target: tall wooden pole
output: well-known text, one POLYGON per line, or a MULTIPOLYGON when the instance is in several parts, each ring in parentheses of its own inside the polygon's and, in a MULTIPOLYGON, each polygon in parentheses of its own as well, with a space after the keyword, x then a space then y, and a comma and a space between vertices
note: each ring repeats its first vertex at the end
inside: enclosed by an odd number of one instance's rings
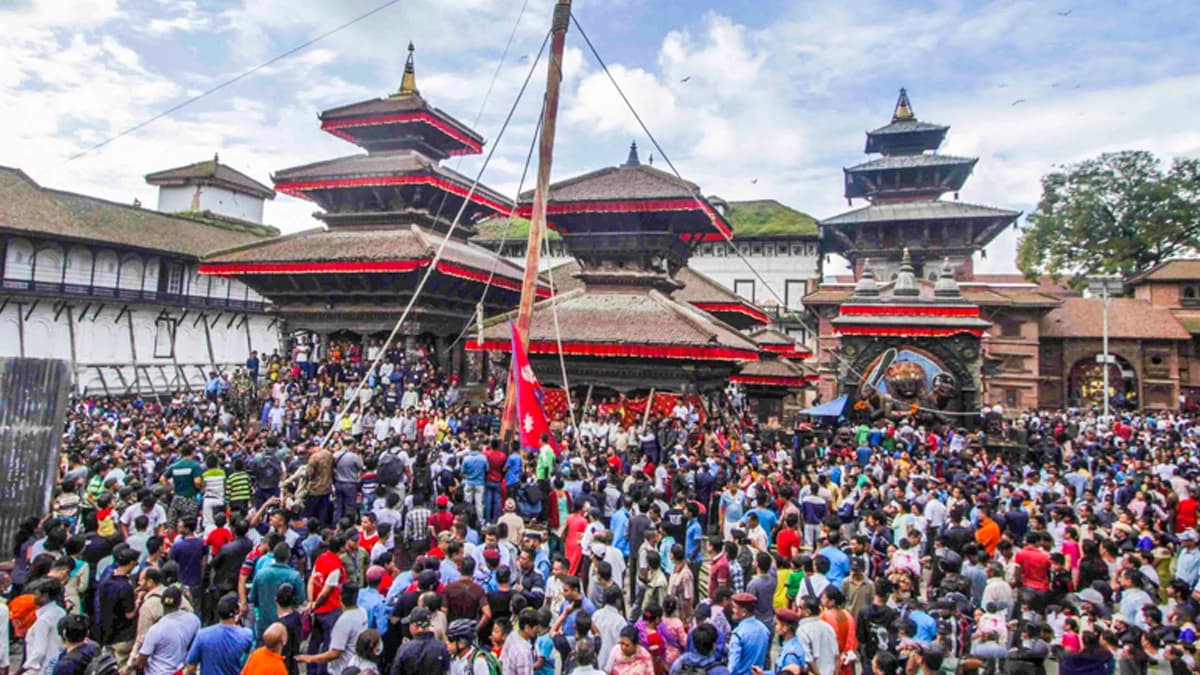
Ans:
MULTIPOLYGON (((527 348, 530 338, 530 325, 540 263, 540 254, 546 219, 546 208, 552 164, 562 70, 562 61, 566 35, 570 20, 571 0, 558 0, 554 10, 551 31, 551 45, 538 156, 538 170, 528 238, 522 289, 516 323, 524 347, 527 348)), ((504 439, 515 429, 516 417, 514 376, 510 368, 501 433, 504 439)))

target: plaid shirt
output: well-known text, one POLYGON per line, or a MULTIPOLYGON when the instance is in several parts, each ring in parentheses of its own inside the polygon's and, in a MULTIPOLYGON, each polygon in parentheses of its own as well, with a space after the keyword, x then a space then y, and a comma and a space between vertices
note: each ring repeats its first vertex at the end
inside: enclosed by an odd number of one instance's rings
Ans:
POLYGON ((745 591, 744 573, 741 564, 735 559, 729 561, 730 579, 730 584, 735 594, 745 591))

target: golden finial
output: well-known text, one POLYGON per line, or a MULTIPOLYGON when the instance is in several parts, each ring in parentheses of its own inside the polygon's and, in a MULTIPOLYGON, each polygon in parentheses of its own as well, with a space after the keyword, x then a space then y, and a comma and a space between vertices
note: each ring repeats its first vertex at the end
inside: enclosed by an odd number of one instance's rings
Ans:
POLYGON ((419 94, 415 79, 414 56, 414 44, 410 41, 408 48, 408 54, 400 88, 392 98, 404 97, 419 94))
POLYGON ((892 122, 908 121, 916 119, 913 111, 905 89, 901 88, 897 102, 894 111, 892 122))

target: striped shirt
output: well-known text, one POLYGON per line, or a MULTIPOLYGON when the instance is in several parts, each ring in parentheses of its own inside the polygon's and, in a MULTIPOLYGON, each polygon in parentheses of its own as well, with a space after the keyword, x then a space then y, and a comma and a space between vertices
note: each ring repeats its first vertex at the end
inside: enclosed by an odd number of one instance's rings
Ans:
POLYGON ((225 491, 230 502, 249 501, 252 497, 253 489, 251 479, 248 473, 244 471, 238 471, 229 475, 226 480, 225 491))
POLYGON ((204 499, 214 500, 223 502, 225 499, 225 485, 226 475, 224 470, 219 468, 214 468, 204 471, 202 475, 203 485, 203 495, 204 499))

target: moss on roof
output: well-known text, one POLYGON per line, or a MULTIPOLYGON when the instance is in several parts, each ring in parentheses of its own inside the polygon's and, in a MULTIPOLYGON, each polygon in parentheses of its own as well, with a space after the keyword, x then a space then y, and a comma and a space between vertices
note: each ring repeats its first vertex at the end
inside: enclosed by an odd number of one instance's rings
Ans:
MULTIPOLYGON (((733 228, 734 236, 775 236, 784 235, 817 237, 818 231, 817 221, 811 216, 787 206, 775 200, 736 201, 728 202, 726 217, 733 228)), ((505 217, 486 220, 478 224, 478 240, 499 240, 503 238, 510 240, 527 239, 529 230, 529 220, 517 217, 509 218, 505 217)), ((547 236, 552 239, 559 239, 559 234, 551 230, 547 236)))
POLYGON ((765 200, 731 201, 727 203, 726 217, 733 226, 734 236, 762 236, 783 235, 818 236, 818 225, 815 218, 772 199, 765 200))
MULTIPOLYGON (((477 224, 478 235, 474 238, 487 241, 506 239, 510 241, 527 240, 531 223, 527 219, 515 216, 511 218, 506 217, 490 218, 477 224)), ((557 239, 561 236, 555 231, 547 229, 546 236, 550 239, 557 239)))

